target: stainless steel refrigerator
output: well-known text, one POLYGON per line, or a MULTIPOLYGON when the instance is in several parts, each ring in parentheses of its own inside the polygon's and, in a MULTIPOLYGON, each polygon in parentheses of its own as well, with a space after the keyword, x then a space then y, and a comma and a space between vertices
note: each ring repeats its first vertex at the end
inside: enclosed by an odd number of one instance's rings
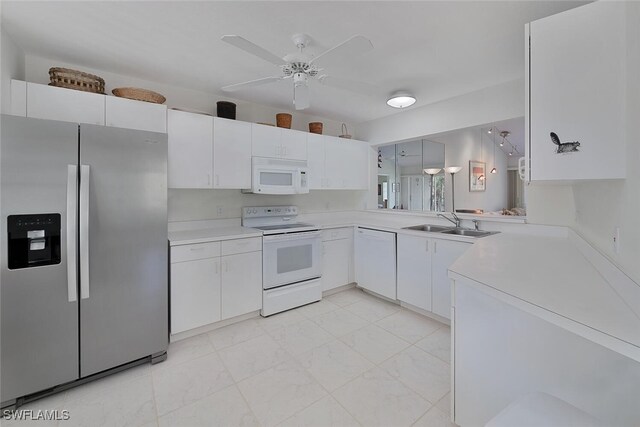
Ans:
POLYGON ((168 343, 167 151, 166 134, 2 115, 0 143, 1 277, 0 285, 1 313, 0 359, 1 403, 7 404, 20 397, 52 388, 143 358, 153 361, 165 360, 168 343))

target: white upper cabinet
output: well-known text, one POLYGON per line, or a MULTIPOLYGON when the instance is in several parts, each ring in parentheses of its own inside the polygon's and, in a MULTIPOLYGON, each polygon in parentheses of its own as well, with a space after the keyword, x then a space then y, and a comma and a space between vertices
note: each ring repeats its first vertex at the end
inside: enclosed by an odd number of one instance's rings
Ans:
POLYGON ((307 160, 307 134, 303 132, 280 128, 271 126, 256 124, 252 124, 252 155, 262 157, 281 158, 299 160, 307 160))
POLYGON ((324 143, 325 137, 321 135, 309 133, 307 136, 308 161, 307 162, 309 174, 308 181, 309 189, 312 190, 323 189, 325 186, 325 145, 324 143))
POLYGON ((213 120, 210 116, 173 110, 168 110, 168 188, 212 188, 213 162, 213 120))
POLYGON ((81 91, 33 83, 26 83, 26 113, 27 117, 99 125, 105 125, 105 95, 85 92, 81 91))
POLYGON ((527 97, 525 119, 526 157, 529 161, 527 179, 533 181, 551 181, 625 178, 625 69, 626 65, 625 2, 599 1, 532 22, 526 26, 526 93, 527 97), (551 134, 557 135, 562 146, 554 145, 551 134))
POLYGON ((213 171, 214 175, 213 188, 228 189, 246 189, 251 187, 252 126, 250 123, 220 118, 213 118, 213 171))
POLYGON ((27 99, 27 86, 26 82, 18 80, 12 79, 11 82, 11 103, 10 114, 16 116, 27 117, 27 109, 26 105, 27 99))
POLYGON ((308 133, 294 130, 283 129, 282 134, 281 141, 283 153, 282 157, 287 159, 304 160, 308 160, 307 145, 307 141, 308 133))
POLYGON ((369 172, 370 148, 368 143, 361 141, 350 140, 326 136, 325 141, 325 188, 330 189, 339 189, 366 190, 369 186, 369 172))
MULTIPOLYGON (((343 146, 346 159, 350 167, 347 169, 347 173, 345 177, 346 186, 348 189, 365 190, 369 188, 369 168, 371 157, 370 155, 371 151, 370 145, 366 142, 352 140, 343 146)), ((345 141, 343 139, 337 138, 342 141, 345 141)))
POLYGON ((167 106, 154 103, 137 101, 113 96, 106 96, 106 125, 108 126, 163 133, 167 133, 167 106))

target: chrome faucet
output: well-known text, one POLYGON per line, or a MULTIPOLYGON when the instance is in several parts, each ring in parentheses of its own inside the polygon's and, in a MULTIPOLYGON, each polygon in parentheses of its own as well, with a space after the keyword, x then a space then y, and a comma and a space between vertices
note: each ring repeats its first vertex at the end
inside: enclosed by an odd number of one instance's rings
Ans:
POLYGON ((438 213, 437 216, 445 219, 452 223, 457 227, 455 228, 461 228, 461 221, 459 217, 453 212, 451 212, 451 214, 454 219, 452 219, 441 213, 438 213))
POLYGON ((474 225, 474 229, 477 231, 479 231, 479 220, 475 219, 473 220, 472 221, 474 225))

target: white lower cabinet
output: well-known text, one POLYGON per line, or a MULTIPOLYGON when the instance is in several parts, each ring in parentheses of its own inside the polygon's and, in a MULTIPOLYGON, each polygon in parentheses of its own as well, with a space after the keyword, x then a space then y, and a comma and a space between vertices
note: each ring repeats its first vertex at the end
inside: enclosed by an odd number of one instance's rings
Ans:
POLYGON ((455 262, 469 247, 470 243, 455 241, 435 239, 434 242, 432 256, 432 312, 448 319, 451 319, 451 284, 448 275, 449 266, 455 262))
POLYGON ((398 300, 428 311, 432 311, 432 264, 431 253, 433 250, 433 242, 429 239, 422 237, 398 234, 397 239, 397 296, 398 300))
POLYGON ((176 334, 223 320, 259 310, 262 305, 262 260, 261 237, 250 238, 175 246, 171 247, 171 283, 170 290, 171 334, 176 334))
POLYGON ((411 305, 449 319, 451 318, 451 290, 448 269, 451 264, 468 249, 470 243, 408 235, 397 235, 397 299, 411 305))
POLYGON ((212 258, 173 263, 171 265, 171 333, 174 334, 182 332, 221 320, 221 291, 220 258, 212 258))
POLYGON ((323 231, 323 255, 322 290, 327 291, 348 284, 352 282, 353 258, 353 230, 350 226, 346 228, 332 229, 323 231))
POLYGON ((259 310, 262 305, 262 251, 231 255, 222 257, 222 319, 226 319, 259 310))
POLYGON ((355 235, 355 255, 354 259, 355 269, 355 278, 357 283, 361 287, 388 298, 396 300, 396 234, 391 232, 387 232, 357 227, 355 235))

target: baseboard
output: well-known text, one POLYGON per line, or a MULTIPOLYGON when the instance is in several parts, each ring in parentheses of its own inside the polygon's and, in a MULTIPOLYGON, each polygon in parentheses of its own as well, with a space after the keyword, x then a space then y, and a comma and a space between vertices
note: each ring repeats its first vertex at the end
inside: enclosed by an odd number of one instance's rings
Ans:
POLYGON ((252 312, 221 321, 206 325, 186 331, 181 332, 176 334, 172 334, 170 338, 170 342, 175 342, 202 334, 207 333, 212 331, 229 325, 260 316, 260 310, 252 312))

